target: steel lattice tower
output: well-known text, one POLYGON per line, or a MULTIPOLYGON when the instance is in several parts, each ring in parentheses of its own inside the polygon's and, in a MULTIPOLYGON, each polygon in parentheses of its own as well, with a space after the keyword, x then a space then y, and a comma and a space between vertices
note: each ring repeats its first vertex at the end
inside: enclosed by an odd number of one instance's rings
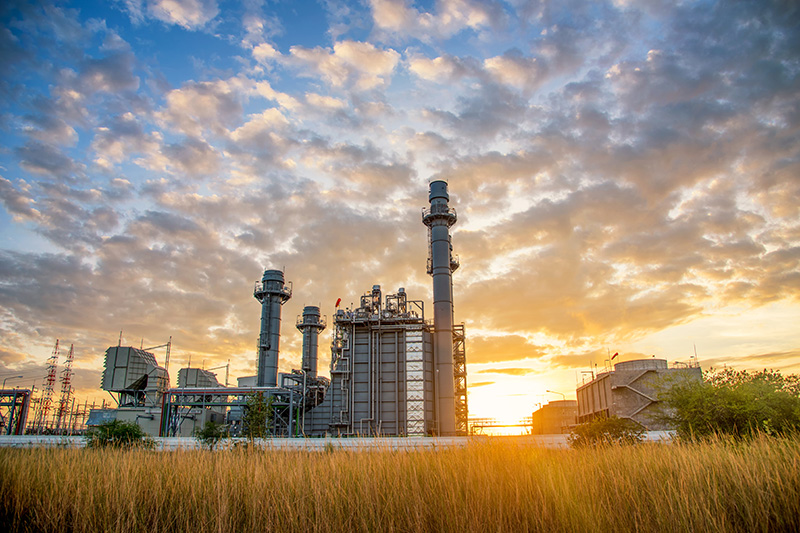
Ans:
POLYGON ((39 419, 37 423, 37 429, 41 429, 42 427, 47 425, 47 420, 52 403, 53 394, 57 377, 57 365, 59 354, 59 340, 57 339, 52 353, 47 362, 47 370, 39 413, 39 419))
POLYGON ((74 345, 71 345, 61 376, 61 393, 58 411, 57 412, 56 430, 60 430, 62 421, 69 408, 69 404, 73 391, 71 385, 71 381, 74 373, 72 368, 74 357, 74 345))

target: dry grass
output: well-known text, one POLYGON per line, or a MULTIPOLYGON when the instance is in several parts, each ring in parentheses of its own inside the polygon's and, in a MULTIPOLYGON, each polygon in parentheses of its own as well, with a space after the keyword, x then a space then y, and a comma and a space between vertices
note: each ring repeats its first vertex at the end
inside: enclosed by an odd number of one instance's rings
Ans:
POLYGON ((718 443, 616 447, 594 450, 548 450, 498 442, 435 451, 329 452, 283 452, 256 450, 162 452, 64 449, 0 449, 0 521, 9 531, 222 532, 277 531, 800 531, 800 441, 762 438, 746 444, 718 443))

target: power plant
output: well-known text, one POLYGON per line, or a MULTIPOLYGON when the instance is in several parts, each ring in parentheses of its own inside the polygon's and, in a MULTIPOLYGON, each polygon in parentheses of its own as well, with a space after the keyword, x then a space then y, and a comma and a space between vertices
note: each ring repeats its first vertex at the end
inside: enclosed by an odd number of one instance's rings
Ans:
POLYGON ((209 421, 226 425, 231 436, 251 434, 255 411, 266 412, 259 435, 274 437, 386 437, 467 436, 471 429, 529 426, 531 433, 564 433, 575 425, 606 415, 630 419, 648 430, 661 431, 671 429, 659 416, 658 396, 666 378, 703 379, 696 355, 693 363, 669 367, 666 360, 656 358, 621 362, 576 387, 577 401, 552 402, 533 414, 529 424, 504 425, 488 419, 468 421, 465 325, 454 322, 453 273, 461 266, 453 250, 450 229, 457 221, 457 213, 450 205, 447 182, 439 180, 429 183, 429 206, 422 209, 421 220, 428 230, 427 272, 432 278, 432 320, 423 300, 411 298, 403 286, 388 294, 376 283, 350 307, 340 308, 337 301, 329 323, 319 306, 305 306, 294 324, 302 337, 300 368, 279 373, 280 344, 283 306, 293 297, 293 287, 282 270, 266 269, 251 293, 261 308, 255 360, 256 375, 240 377, 235 388, 228 386, 229 360, 223 385, 213 371, 226 366, 208 369, 189 366, 178 370, 178 387, 169 388, 169 355, 172 341, 150 348, 122 346, 122 332, 118 345, 107 348, 100 387, 112 395, 116 408, 75 407, 71 388, 73 346, 69 351, 62 379, 62 395, 57 409, 51 414, 57 377, 58 339, 47 365, 47 374, 40 399, 32 398, 32 389, 0 389, 0 433, 20 435, 26 431, 29 406, 38 402, 31 430, 37 433, 70 433, 79 425, 93 426, 116 420, 135 423, 153 437, 192 436, 209 421), (318 373, 320 336, 330 326, 330 379, 318 373), (165 366, 160 366, 152 350, 166 348, 165 366))
POLYGON ((167 370, 156 363, 155 356, 146 350, 119 346, 108 348, 101 388, 117 395, 118 409, 93 409, 88 424, 95 425, 112 419, 136 422, 154 436, 189 436, 209 420, 228 424, 233 434, 242 433, 254 397, 269 405, 266 433, 271 436, 445 436, 466 435, 468 418, 464 325, 454 323, 452 273, 460 266, 451 246, 450 228, 457 222, 456 210, 449 206, 448 184, 444 181, 430 182, 429 207, 422 210, 422 221, 429 231, 427 270, 433 281, 433 321, 426 319, 424 301, 410 299, 404 288, 384 296, 379 284, 361 296, 358 308, 339 309, 338 301, 332 319, 330 379, 318 375, 319 335, 328 325, 318 306, 305 306, 295 325, 303 337, 301 367, 288 373, 278 373, 282 307, 292 296, 292 285, 281 270, 265 270, 252 295, 261 305, 260 331, 256 348, 256 376, 240 378, 237 387, 222 386, 211 371, 193 368, 179 369, 178 388, 167 388, 167 370))

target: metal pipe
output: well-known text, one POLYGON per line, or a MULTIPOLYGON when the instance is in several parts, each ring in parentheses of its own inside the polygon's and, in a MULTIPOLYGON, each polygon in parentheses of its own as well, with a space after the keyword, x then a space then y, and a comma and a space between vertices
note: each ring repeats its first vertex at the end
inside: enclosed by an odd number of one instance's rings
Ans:
POLYGON ((457 265, 452 256, 449 228, 457 221, 456 212, 448 206, 449 196, 447 190, 447 182, 439 180, 430 183, 430 191, 429 195, 430 209, 423 211, 423 222, 430 230, 430 273, 433 279, 434 331, 434 357, 436 369, 438 416, 439 435, 444 436, 456 435, 454 370, 453 351, 453 311, 452 272, 457 265))

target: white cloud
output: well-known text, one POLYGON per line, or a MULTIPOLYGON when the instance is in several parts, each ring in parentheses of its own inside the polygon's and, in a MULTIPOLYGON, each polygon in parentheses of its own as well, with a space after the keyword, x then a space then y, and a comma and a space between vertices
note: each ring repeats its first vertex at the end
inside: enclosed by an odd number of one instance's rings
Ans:
MULTIPOLYGON (((399 53, 391 49, 380 49, 370 43, 346 40, 335 43, 333 49, 318 47, 312 49, 299 46, 295 46, 290 49, 290 57, 288 61, 298 67, 303 67, 311 69, 333 87, 341 87, 350 86, 357 90, 369 90, 386 84, 399 61, 399 53)), ((302 76, 308 74, 301 71, 302 76)))
POLYGON ((260 63, 267 63, 272 60, 279 59, 281 55, 271 44, 267 43, 261 43, 253 48, 252 53, 253 57, 260 63))
POLYGON ((530 90, 536 88, 541 82, 543 68, 541 67, 536 58, 527 58, 517 54, 510 54, 488 58, 484 61, 484 65, 487 71, 495 77, 502 83, 510 85, 521 90, 530 90))
POLYGON ((498 2, 465 0, 440 0, 436 2, 436 9, 433 13, 418 10, 405 0, 397 2, 390 0, 370 0, 374 25, 380 31, 397 36, 411 36, 424 41, 448 38, 465 29, 480 30, 492 26, 499 26, 505 17, 502 6, 498 2))
POLYGON ((408 67, 411 72, 418 77, 429 81, 442 82, 451 80, 463 74, 464 70, 459 63, 457 59, 449 56, 441 56, 433 59, 429 59, 423 56, 412 56, 408 62, 408 67))
POLYGON ((257 94, 262 97, 276 102, 283 108, 289 110, 294 110, 300 107, 298 100, 289 94, 277 91, 266 81, 260 81, 255 84, 254 94, 257 94))
POLYGON ((321 95, 314 93, 307 93, 305 97, 308 104, 314 107, 331 110, 337 110, 346 108, 347 104, 343 100, 329 96, 321 95))
POLYGON ((148 11, 157 19, 170 24, 175 24, 187 29, 196 29, 202 27, 219 14, 219 11, 216 0, 148 0, 148 11))
POLYGON ((166 96, 166 107, 156 114, 157 119, 167 128, 195 137, 201 136, 205 130, 224 137, 227 133, 228 128, 240 120, 243 112, 241 98, 251 85, 239 79, 229 79, 204 82, 189 82, 182 87, 171 91, 166 96))

